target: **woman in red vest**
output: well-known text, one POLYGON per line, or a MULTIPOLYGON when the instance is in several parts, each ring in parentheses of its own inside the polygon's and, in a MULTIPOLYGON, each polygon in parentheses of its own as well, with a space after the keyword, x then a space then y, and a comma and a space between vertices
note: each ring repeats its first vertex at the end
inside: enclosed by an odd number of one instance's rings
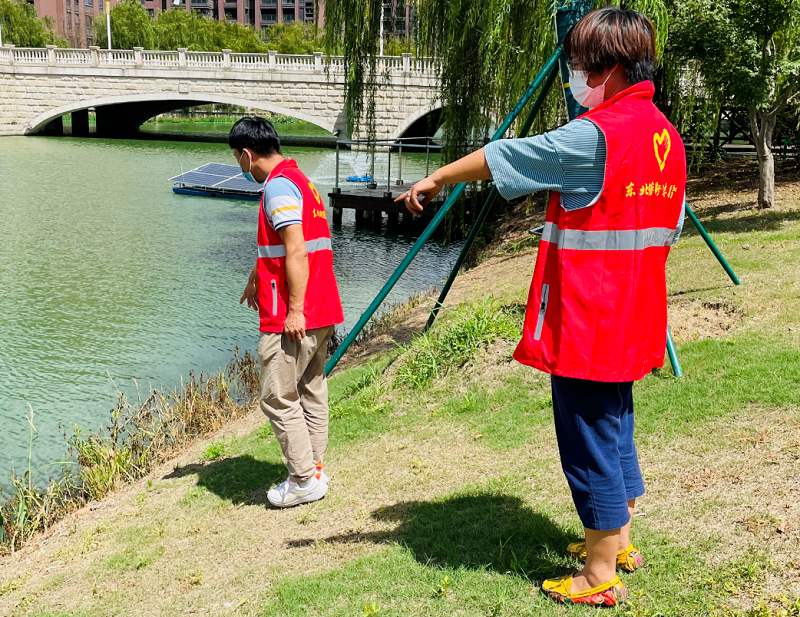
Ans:
POLYGON ((588 112, 552 133, 519 140, 501 140, 438 170, 401 197, 411 212, 418 213, 449 183, 493 179, 502 196, 511 199, 538 190, 552 190, 529 297, 522 339, 513 356, 520 362, 550 374, 556 433, 562 464, 586 538, 566 548, 574 558, 586 561, 583 569, 575 574, 543 581, 542 591, 561 603, 612 606, 624 599, 626 591, 615 570, 633 571, 643 563, 640 552, 630 543, 630 527, 636 499, 645 493, 633 437, 632 384, 664 363, 667 321, 665 260, 682 227, 686 177, 685 150, 677 131, 653 103, 654 27, 647 17, 635 11, 607 7, 588 14, 569 32, 564 48, 570 69, 570 93, 588 112))

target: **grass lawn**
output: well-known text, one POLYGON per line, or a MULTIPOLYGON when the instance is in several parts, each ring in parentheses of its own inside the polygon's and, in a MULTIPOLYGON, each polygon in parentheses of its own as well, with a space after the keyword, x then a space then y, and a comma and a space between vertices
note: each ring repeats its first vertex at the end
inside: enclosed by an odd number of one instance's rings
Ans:
MULTIPOLYGON (((104 615, 413 616, 493 616, 595 614, 593 609, 559 607, 537 592, 542 579, 577 569, 563 549, 581 533, 556 451, 548 377, 511 361, 535 253, 529 249, 501 252, 459 278, 453 296, 462 306, 448 308, 431 334, 354 364, 331 379, 331 439, 325 467, 331 477, 329 496, 319 502, 284 511, 268 508, 265 490, 285 475, 276 441, 257 411, 133 486, 64 521, 35 543, 0 563, 0 614, 53 616, 104 615)), ((800 616, 800 276, 800 183, 787 180, 778 184, 778 208, 768 213, 753 211, 752 169, 740 163, 725 177, 702 176, 690 185, 690 201, 743 282, 734 288, 694 230, 688 229, 669 261, 670 319, 686 376, 675 380, 668 365, 635 385, 639 454, 649 494, 639 501, 632 534, 645 559, 645 568, 623 577, 630 599, 616 612, 640 617, 705 615, 761 617, 800 616)))

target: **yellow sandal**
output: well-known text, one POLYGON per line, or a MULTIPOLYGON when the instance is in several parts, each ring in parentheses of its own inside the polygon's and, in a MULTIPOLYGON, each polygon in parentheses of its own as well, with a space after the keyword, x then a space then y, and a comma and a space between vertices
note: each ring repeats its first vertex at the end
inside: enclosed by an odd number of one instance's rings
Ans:
MULTIPOLYGON (((641 553, 631 544, 624 550, 617 553, 617 567, 622 570, 628 572, 633 572, 644 564, 641 553)), ((585 540, 568 544, 567 551, 570 556, 579 561, 585 562, 587 553, 585 540)))
POLYGON ((558 602, 570 605, 579 604, 602 607, 612 607, 626 600, 626 589, 622 584, 618 576, 611 581, 586 591, 573 594, 571 590, 573 575, 567 575, 558 578, 545 580, 542 585, 542 591, 552 599, 558 602))

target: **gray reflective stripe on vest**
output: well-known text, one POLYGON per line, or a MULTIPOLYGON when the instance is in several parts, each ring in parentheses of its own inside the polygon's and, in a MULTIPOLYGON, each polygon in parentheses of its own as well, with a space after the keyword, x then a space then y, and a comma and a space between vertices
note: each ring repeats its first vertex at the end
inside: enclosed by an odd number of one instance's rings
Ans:
POLYGON ((558 245, 559 250, 564 249, 594 251, 608 251, 641 250, 652 247, 668 247, 672 245, 676 233, 676 229, 662 228, 649 228, 637 230, 611 230, 589 231, 568 229, 563 231, 554 224, 549 222, 544 225, 542 240, 558 245))
MULTIPOLYGON (((278 258, 286 256, 285 245, 272 245, 264 246, 258 245, 258 258, 278 258)), ((318 238, 318 239, 306 242, 307 253, 311 253, 322 250, 332 250, 331 238, 318 238)))

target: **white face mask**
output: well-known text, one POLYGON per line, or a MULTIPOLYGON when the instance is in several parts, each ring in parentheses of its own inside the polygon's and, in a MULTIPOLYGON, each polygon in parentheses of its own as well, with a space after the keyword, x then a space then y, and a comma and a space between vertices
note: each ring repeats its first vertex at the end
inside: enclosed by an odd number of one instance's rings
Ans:
POLYGON ((587 85, 588 77, 588 73, 584 71, 570 69, 569 74, 570 75, 569 82, 570 90, 574 99, 583 107, 590 109, 594 108, 604 102, 605 90, 605 85, 611 75, 611 72, 602 84, 596 87, 592 88, 587 85))

